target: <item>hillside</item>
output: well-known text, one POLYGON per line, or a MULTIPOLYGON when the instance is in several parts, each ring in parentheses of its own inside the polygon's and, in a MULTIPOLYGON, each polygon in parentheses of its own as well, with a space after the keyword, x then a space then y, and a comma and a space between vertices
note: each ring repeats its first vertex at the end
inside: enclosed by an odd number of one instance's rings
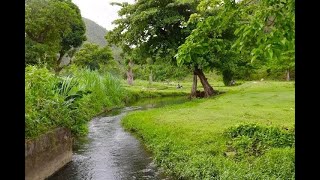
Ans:
MULTIPOLYGON (((86 34, 87 40, 86 42, 97 44, 101 47, 103 47, 107 45, 108 44, 105 38, 103 37, 106 35, 107 31, 105 28, 99 25, 93 21, 89 19, 82 17, 86 27, 86 34)), ((120 63, 121 63, 122 59, 120 55, 121 53, 121 48, 115 47, 117 46, 112 45, 111 48, 114 59, 120 63)), ((64 65, 65 65, 69 64, 70 60, 70 57, 66 56, 64 57, 63 58, 61 64, 64 65)))
POLYGON ((97 44, 101 46, 105 46, 107 43, 107 42, 104 37, 107 32, 107 30, 103 27, 99 25, 93 21, 89 19, 82 17, 86 27, 86 31, 87 41, 93 43, 97 44))
MULTIPOLYGON (((86 31, 87 41, 88 42, 97 44, 102 47, 107 45, 108 43, 104 37, 106 35, 107 31, 105 28, 99 25, 93 21, 89 19, 82 17, 86 27, 86 31)), ((113 55, 114 59, 120 62, 122 58, 120 56, 121 52, 121 48, 115 47, 117 46, 112 45, 111 48, 113 55)))

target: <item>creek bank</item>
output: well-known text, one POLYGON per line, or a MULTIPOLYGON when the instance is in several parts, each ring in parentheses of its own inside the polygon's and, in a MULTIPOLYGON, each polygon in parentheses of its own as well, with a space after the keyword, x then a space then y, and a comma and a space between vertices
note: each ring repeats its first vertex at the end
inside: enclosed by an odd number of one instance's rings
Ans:
POLYGON ((152 156, 145 148, 133 135, 123 129, 120 124, 121 119, 129 112, 134 111, 139 111, 147 109, 165 106, 169 104, 177 104, 189 101, 186 97, 167 97, 165 98, 158 98, 142 99, 123 108, 115 109, 91 120, 89 123, 89 132, 87 136, 80 139, 75 139, 73 149, 73 154, 72 161, 48 178, 48 180, 57 180, 62 179, 67 180, 90 179, 100 180, 111 179, 152 179, 159 180, 170 179, 154 164, 152 156))
MULTIPOLYGON (((33 180, 44 179, 49 177, 65 167, 66 164, 70 162, 73 158, 72 153, 73 139, 71 131, 68 129, 60 127, 52 130, 33 139, 25 139, 25 170, 26 174, 25 177, 27 180, 31 179, 33 180)), ((176 99, 175 95, 180 95, 178 102, 171 102, 174 103, 179 103, 186 100, 186 98, 180 96, 185 94, 180 92, 175 92, 171 93, 167 92, 164 94, 152 94, 152 92, 149 92, 146 94, 143 93, 138 96, 130 93, 130 96, 135 98, 129 98, 133 101, 126 102, 126 105, 131 106, 140 106, 142 101, 142 104, 148 104, 143 108, 147 109, 157 107, 158 105, 162 106, 171 103, 170 98, 176 99), (151 98, 144 98, 146 97, 153 97, 151 98), (159 95, 161 98, 160 100, 159 95)), ((114 107, 108 110, 105 110, 106 112, 99 113, 96 117, 101 117, 105 115, 109 112, 112 114, 116 111, 121 111, 123 106, 121 107, 114 107)))

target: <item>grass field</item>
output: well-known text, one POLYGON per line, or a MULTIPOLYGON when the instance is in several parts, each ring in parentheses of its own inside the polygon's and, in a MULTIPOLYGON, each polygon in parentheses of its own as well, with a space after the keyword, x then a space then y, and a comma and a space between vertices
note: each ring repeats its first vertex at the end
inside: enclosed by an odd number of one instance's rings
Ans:
POLYGON ((127 97, 126 101, 127 103, 132 102, 134 102, 141 98, 160 97, 181 96, 186 96, 190 93, 191 89, 191 85, 189 89, 189 87, 178 89, 176 88, 177 84, 175 83, 158 82, 154 82, 150 85, 148 81, 142 80, 135 80, 133 85, 128 85, 126 81, 124 80, 122 81, 122 85, 127 91, 127 97))
MULTIPOLYGON (((192 85, 192 78, 194 78, 190 75, 187 75, 183 81, 176 81, 156 82, 152 82, 152 84, 149 84, 149 82, 145 80, 135 79, 133 85, 128 85, 126 80, 122 80, 122 85, 127 91, 127 101, 132 102, 133 102, 141 98, 158 97, 181 96, 187 96, 190 94, 192 85), (177 84, 182 85, 182 88, 177 88, 177 84)), ((216 74, 211 73, 211 75, 209 72, 208 78, 209 82, 210 80, 215 90, 219 88, 223 90, 224 85, 220 78, 215 75, 216 74)), ((200 82, 198 82, 198 90, 203 90, 200 82)))
MULTIPOLYGON (((175 179, 295 179, 294 139, 295 95, 294 82, 282 82, 250 81, 238 86, 230 87, 224 87, 221 83, 216 89, 227 93, 206 99, 196 99, 186 103, 145 111, 139 111, 130 113, 123 119, 122 123, 125 128, 137 135, 152 153, 157 164, 175 179)), ((186 92, 190 92, 190 88, 185 88, 186 92)))

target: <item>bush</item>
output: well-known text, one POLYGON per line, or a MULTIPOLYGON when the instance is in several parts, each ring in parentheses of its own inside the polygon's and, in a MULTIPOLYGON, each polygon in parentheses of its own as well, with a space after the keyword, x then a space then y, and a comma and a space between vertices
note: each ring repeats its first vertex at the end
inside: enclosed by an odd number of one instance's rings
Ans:
POLYGON ((278 127, 267 127, 261 126, 254 124, 242 124, 237 126, 229 128, 225 133, 229 139, 228 144, 228 151, 235 151, 236 155, 236 159, 241 159, 247 156, 260 156, 268 150, 272 148, 294 147, 295 138, 294 129, 281 129, 278 127))
POLYGON ((59 80, 55 75, 45 68, 38 68, 34 66, 27 66, 25 70, 25 133, 26 137, 33 137, 38 135, 50 129, 55 127, 59 124, 58 120, 65 119, 69 117, 66 111, 68 107, 63 105, 64 101, 63 97, 56 93, 54 87, 59 80))
POLYGON ((56 76, 51 72, 45 68, 38 68, 35 66, 26 66, 25 91, 26 108, 25 117, 25 134, 27 138, 33 138, 53 128, 60 126, 65 127, 71 130, 73 134, 78 136, 85 135, 88 131, 87 122, 96 115, 104 110, 104 109, 123 105, 124 91, 118 80, 109 74, 100 75, 97 71, 92 71, 85 69, 71 69, 67 76, 56 76))
POLYGON ((224 85, 226 86, 230 86, 230 83, 233 78, 234 73, 231 71, 226 70, 222 72, 223 80, 224 85))

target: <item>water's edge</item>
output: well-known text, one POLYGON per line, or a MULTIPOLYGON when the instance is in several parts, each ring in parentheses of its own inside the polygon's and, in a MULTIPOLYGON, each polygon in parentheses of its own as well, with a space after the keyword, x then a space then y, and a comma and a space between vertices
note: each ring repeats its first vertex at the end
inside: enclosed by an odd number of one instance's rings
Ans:
POLYGON ((161 107, 171 104, 179 104, 188 101, 187 97, 165 97, 163 98, 154 98, 142 99, 134 103, 129 104, 129 106, 121 109, 117 109, 111 112, 106 113, 95 118, 89 123, 89 133, 87 137, 81 139, 77 139, 73 147, 74 152, 73 153, 72 161, 60 170, 47 179, 50 180, 78 180, 83 179, 103 180, 138 179, 168 179, 161 170, 157 168, 153 162, 151 153, 147 151, 144 145, 140 143, 140 141, 129 132, 125 131, 120 124, 121 118, 125 116, 127 112, 139 110, 144 110, 161 107))

